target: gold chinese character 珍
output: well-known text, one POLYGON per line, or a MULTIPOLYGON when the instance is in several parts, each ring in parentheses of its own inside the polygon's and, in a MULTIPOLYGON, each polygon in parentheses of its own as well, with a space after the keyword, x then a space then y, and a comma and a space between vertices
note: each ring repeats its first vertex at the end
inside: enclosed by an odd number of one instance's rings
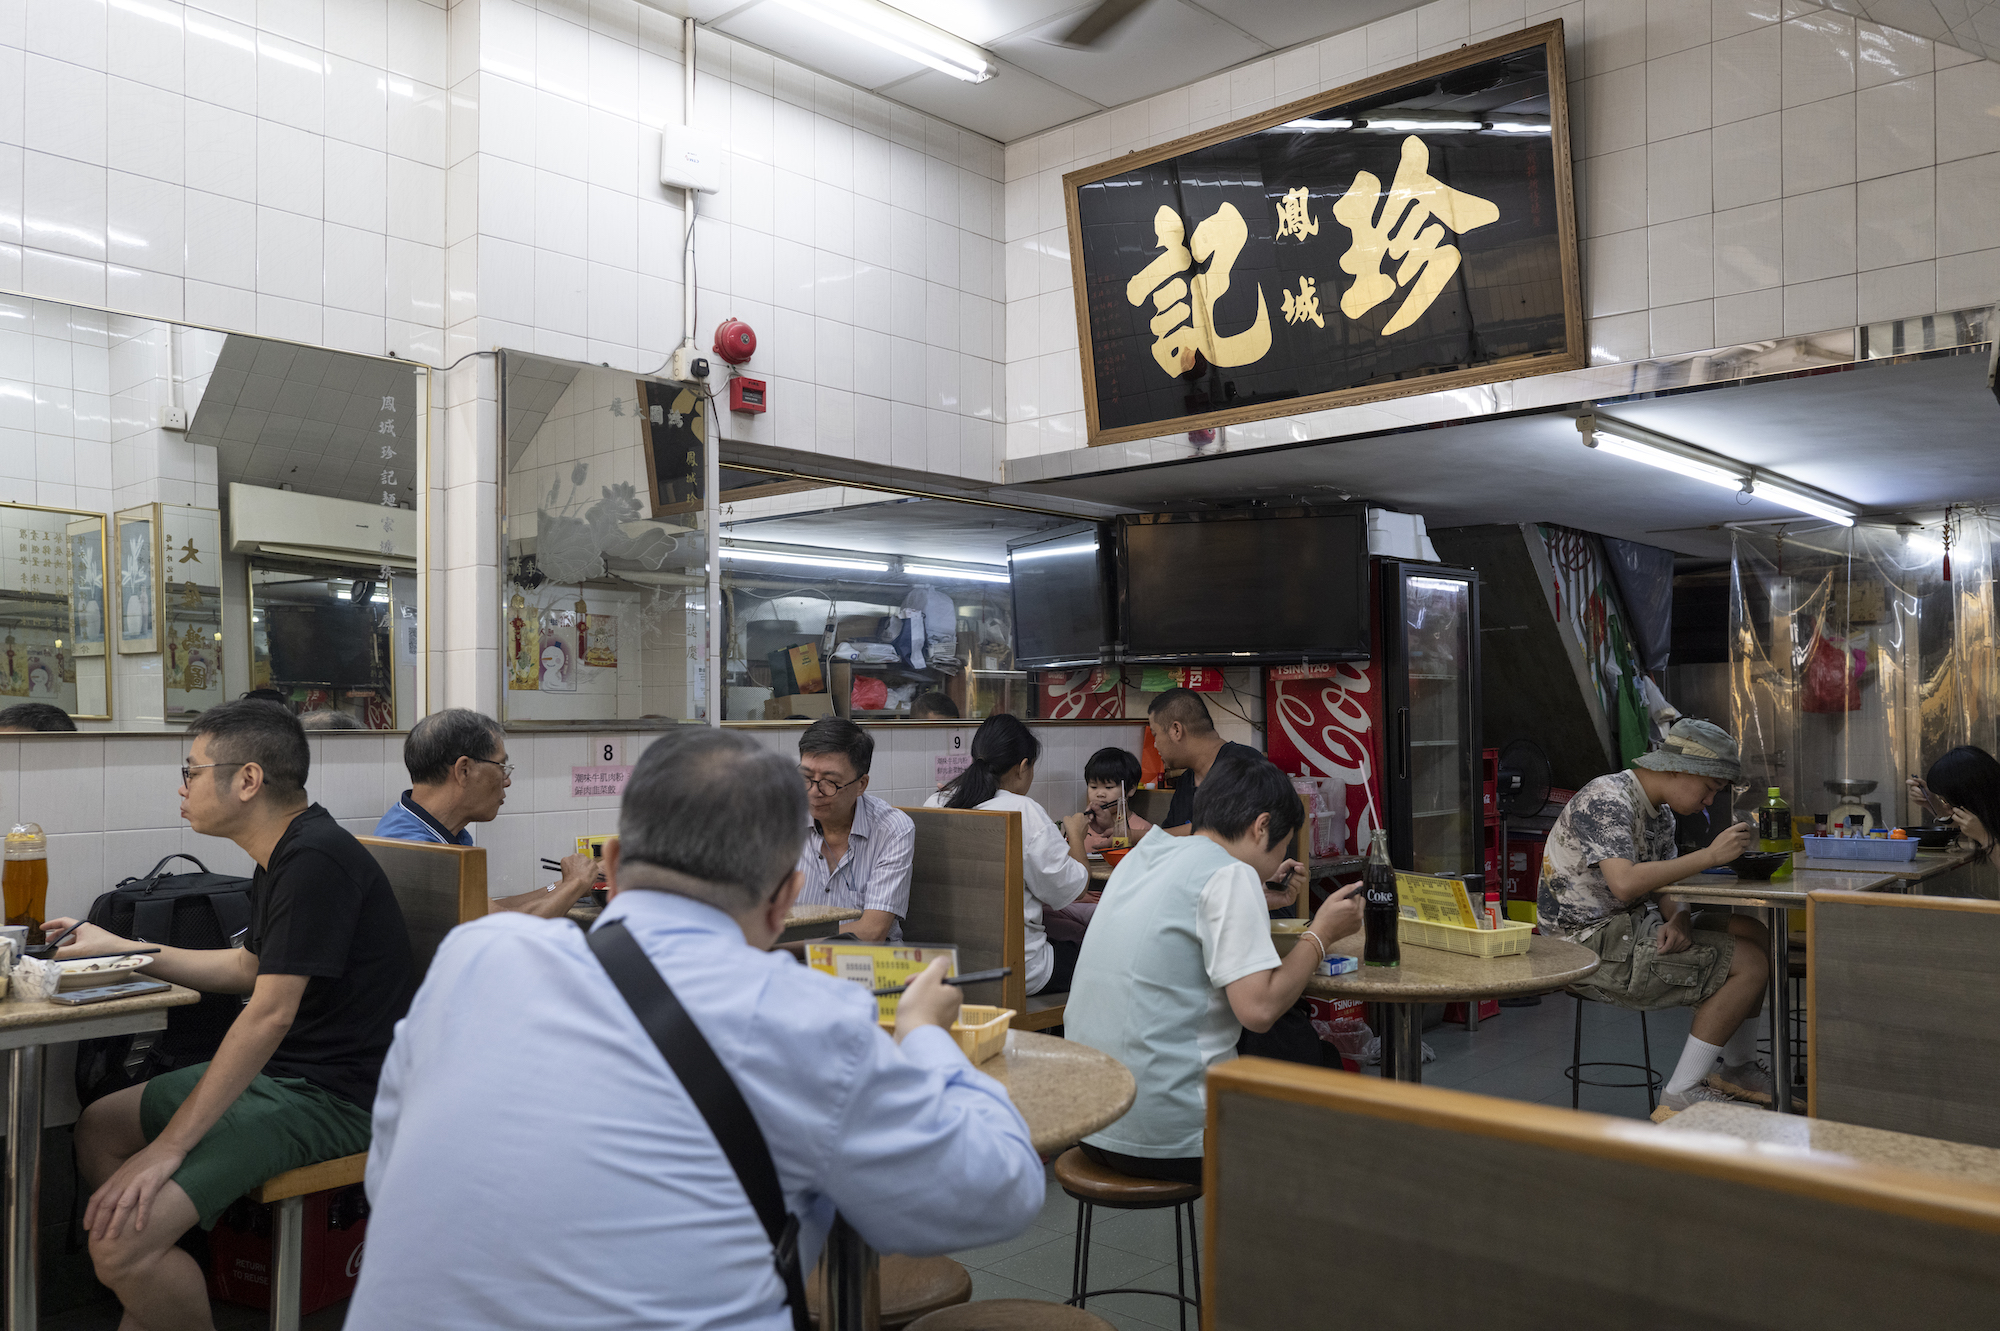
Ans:
POLYGON ((1217 368, 1253 364, 1270 349, 1271 332, 1264 294, 1259 286, 1257 315, 1248 329, 1228 336, 1217 335, 1213 320, 1214 307, 1230 287, 1230 270, 1248 239, 1248 226, 1233 204, 1224 203, 1218 211, 1198 224, 1188 244, 1183 220, 1173 209, 1161 206, 1154 217, 1155 233, 1162 252, 1127 283, 1127 302, 1138 307, 1150 296, 1157 313, 1149 324, 1154 337, 1153 356, 1164 372, 1176 376, 1193 368, 1197 352, 1217 368), (1188 276, 1195 263, 1212 260, 1206 271, 1188 276))
POLYGON ((1332 206, 1335 217, 1352 232, 1353 243, 1338 262, 1357 279, 1342 297, 1341 310, 1356 319, 1409 283, 1407 298, 1382 331, 1385 336, 1401 331, 1424 313, 1462 264, 1460 250, 1442 243, 1447 229, 1458 235, 1499 220, 1499 209, 1494 203, 1446 186, 1429 174, 1429 147, 1414 135, 1404 139, 1397 173, 1385 197, 1378 179, 1366 170, 1358 173, 1351 188, 1332 206), (1402 260, 1393 279, 1381 271, 1385 260, 1402 260))
POLYGON ((1302 240, 1309 236, 1318 234, 1319 226, 1317 219, 1310 216, 1308 212, 1309 197, 1307 188, 1302 186, 1291 190, 1276 204, 1279 222, 1276 234, 1278 240, 1292 235, 1302 240))
POLYGON ((1300 291, 1295 295, 1288 291, 1284 293, 1283 310, 1287 324, 1294 324, 1309 320, 1319 327, 1324 329, 1325 323, 1320 310, 1315 279, 1308 277, 1300 277, 1300 291))

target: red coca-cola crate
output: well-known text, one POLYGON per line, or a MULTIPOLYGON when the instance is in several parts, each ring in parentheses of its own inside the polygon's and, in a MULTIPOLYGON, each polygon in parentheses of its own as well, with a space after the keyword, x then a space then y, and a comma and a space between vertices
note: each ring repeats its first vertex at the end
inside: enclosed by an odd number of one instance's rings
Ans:
POLYGON ((1483 811, 1484 821, 1490 824, 1499 821, 1498 785, 1499 749, 1484 749, 1482 753, 1483 811))
MULTIPOLYGON (((351 1296, 356 1286, 364 1246, 368 1206, 363 1187, 354 1185, 307 1195, 303 1200, 304 1225, 299 1313, 303 1316, 351 1296)), ((269 1308, 275 1206, 242 1199, 231 1205, 210 1233, 209 1293, 213 1299, 251 1308, 269 1308)))
MULTIPOLYGON (((1466 1024, 1468 1003, 1463 1002, 1444 1004, 1444 1021, 1448 1024, 1466 1024)), ((1478 1015, 1481 1021, 1496 1017, 1501 1013, 1498 999, 1484 999, 1479 1001, 1478 1015)))
POLYGON ((1537 898, 1542 865, 1546 844, 1543 836, 1533 836, 1523 833, 1512 833, 1508 841, 1508 877, 1510 885, 1509 898, 1531 900, 1537 898))
POLYGON ((1482 836, 1482 871, 1485 877, 1487 888, 1498 891, 1501 885, 1500 840, 1501 829, 1497 821, 1484 826, 1482 836))

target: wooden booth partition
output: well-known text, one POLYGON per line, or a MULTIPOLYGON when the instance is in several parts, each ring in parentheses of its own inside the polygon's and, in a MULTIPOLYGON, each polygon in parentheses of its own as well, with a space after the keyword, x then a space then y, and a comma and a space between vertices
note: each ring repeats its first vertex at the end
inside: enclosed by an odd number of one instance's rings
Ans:
POLYGON ((1543 1331, 1550 1327, 1657 1328, 1721 1325, 1788 1331, 1886 1327, 1989 1328, 2000 1293, 2000 1188, 1864 1165, 1830 1153, 1803 1158, 1765 1153, 1733 1139, 1667 1132, 1646 1123, 1246 1057, 1209 1072, 1202 1331, 1290 1331, 1329 1324, 1543 1331))
POLYGON ((370 837, 359 837, 388 878, 402 912, 410 935, 416 977, 422 977, 445 933, 458 924, 482 917, 488 913, 487 879, 484 849, 370 837))
MULTIPOLYGON (((903 937, 910 942, 955 945, 962 974, 1006 965, 1012 972, 1000 985, 999 1005, 1015 1010, 1014 1029, 1031 1029, 1025 985, 1023 836, 1019 812, 918 808, 904 809, 916 825, 909 909, 903 921, 903 937)), ((991 1002, 986 993, 975 992, 969 1000, 991 1002)))
POLYGON ((1814 891, 1808 897, 1808 1104, 1813 1117, 1983 1146, 2000 1147, 2000 1032, 1992 1021, 2000 999, 2000 903, 1933 896, 1814 891))

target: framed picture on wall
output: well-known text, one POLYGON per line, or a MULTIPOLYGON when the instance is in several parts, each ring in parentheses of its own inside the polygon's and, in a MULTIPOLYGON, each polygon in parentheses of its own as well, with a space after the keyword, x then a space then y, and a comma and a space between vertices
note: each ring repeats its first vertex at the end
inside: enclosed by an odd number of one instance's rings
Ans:
POLYGON ((77 657, 104 657, 107 651, 106 579, 105 536, 106 520, 101 514, 73 519, 67 523, 64 535, 68 548, 68 562, 72 577, 70 592, 71 653, 77 657))
POLYGON ((1587 366, 1568 135, 1563 29, 1559 20, 1464 48, 1063 177, 1089 442, 1094 445, 1188 432, 1193 435, 1236 424, 1587 366))
POLYGON ((163 614, 161 574, 161 528, 156 505, 145 505, 115 514, 113 546, 117 561, 115 639, 118 652, 125 654, 144 654, 159 651, 159 629, 163 614))

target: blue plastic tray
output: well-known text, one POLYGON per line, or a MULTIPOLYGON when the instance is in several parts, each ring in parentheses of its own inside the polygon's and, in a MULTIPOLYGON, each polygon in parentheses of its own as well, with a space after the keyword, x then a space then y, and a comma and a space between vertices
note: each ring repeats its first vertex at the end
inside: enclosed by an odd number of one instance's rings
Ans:
POLYGON ((1914 860, 1919 844, 1916 839, 1895 840, 1868 838, 1842 838, 1822 836, 1807 836, 1803 839, 1808 856, 1821 859, 1907 863, 1914 860))

